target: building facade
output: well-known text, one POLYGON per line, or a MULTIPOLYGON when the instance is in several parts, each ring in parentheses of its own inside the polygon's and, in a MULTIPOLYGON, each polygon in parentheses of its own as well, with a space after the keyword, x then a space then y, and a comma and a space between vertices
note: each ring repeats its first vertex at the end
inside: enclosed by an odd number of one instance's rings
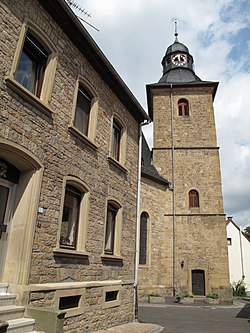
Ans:
POLYGON ((250 295, 250 243, 249 241, 241 230, 239 226, 233 221, 232 217, 228 217, 227 222, 227 233, 228 251, 229 263, 230 281, 231 285, 240 281, 244 281, 247 294, 250 295))
POLYGON ((141 214, 142 233, 141 250, 147 257, 140 261, 139 272, 139 283, 140 297, 145 298, 150 292, 166 296, 176 295, 179 291, 187 291, 198 296, 204 296, 211 292, 218 292, 222 301, 231 301, 231 292, 229 282, 228 257, 226 239, 225 216, 223 206, 219 154, 217 145, 213 106, 213 102, 218 84, 217 82, 202 81, 195 73, 193 67, 193 58, 186 46, 179 42, 176 34, 176 38, 173 44, 169 46, 162 61, 163 75, 158 83, 147 85, 147 95, 149 115, 153 121, 153 146, 150 160, 145 164, 143 169, 150 170, 153 164, 155 171, 150 180, 146 172, 142 173, 141 214), (165 183, 159 184, 159 177, 165 179, 165 183))
POLYGON ((73 13, 64 0, 48 0, 14 1, 4 0, 0 2, 1 48, 0 86, 1 90, 0 126, 0 285, 17 296, 16 303, 27 307, 27 311, 39 321, 44 313, 46 318, 39 323, 46 324, 49 317, 63 318, 63 329, 68 332, 88 332, 134 320, 134 269, 136 218, 136 205, 138 170, 138 149, 140 123, 148 118, 143 109, 73 13))

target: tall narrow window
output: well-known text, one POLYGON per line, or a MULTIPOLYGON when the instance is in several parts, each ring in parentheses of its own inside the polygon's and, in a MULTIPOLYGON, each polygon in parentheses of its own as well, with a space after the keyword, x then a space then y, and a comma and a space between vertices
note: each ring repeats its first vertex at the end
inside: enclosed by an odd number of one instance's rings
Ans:
POLYGON ((116 220, 118 209, 118 208, 111 204, 108 204, 107 208, 106 227, 105 234, 105 238, 104 253, 107 254, 114 254, 115 233, 116 224, 116 220))
POLYGON ((82 85, 79 85, 77 99, 75 114, 74 122, 74 126, 81 132, 85 135, 87 136, 88 134, 89 124, 90 110, 91 112, 92 97, 83 87, 82 85))
POLYGON ((185 99, 180 99, 178 102, 178 112, 179 116, 189 116, 189 105, 187 100, 185 99))
POLYGON ((199 207, 199 194, 197 190, 191 190, 189 193, 189 206, 190 208, 199 207))
POLYGON ((147 260, 147 241, 148 223, 148 214, 145 212, 144 211, 141 215, 140 220, 140 241, 139 260, 139 264, 146 264, 147 260))
POLYGON ((27 32, 16 73, 15 78, 21 85, 34 94, 38 97, 40 97, 44 78, 45 71, 47 64, 49 53, 39 41, 33 36, 28 32, 27 32))
POLYGON ((79 219, 80 206, 82 197, 82 193, 76 188, 70 185, 67 185, 66 188, 64 202, 62 221, 61 228, 60 243, 60 247, 67 248, 76 249, 76 245, 78 229, 79 219))
POLYGON ((113 122, 112 133, 112 139, 111 152, 111 156, 118 161, 119 161, 120 153, 120 147, 121 137, 122 129, 120 125, 114 120, 113 122))

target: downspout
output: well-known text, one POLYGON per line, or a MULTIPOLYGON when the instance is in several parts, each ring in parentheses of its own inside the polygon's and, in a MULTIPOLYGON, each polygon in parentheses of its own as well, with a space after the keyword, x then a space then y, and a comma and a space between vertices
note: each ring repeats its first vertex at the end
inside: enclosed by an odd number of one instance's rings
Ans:
POLYGON ((241 227, 239 227, 239 231, 240 245, 241 262, 242 275, 242 279, 243 281, 245 277, 244 270, 244 263, 243 256, 242 241, 242 236, 241 227))
POLYGON ((172 90, 173 86, 171 83, 170 87, 170 91, 171 113, 171 130, 172 150, 172 193, 173 191, 172 199, 172 203, 173 223, 173 296, 177 295, 176 294, 176 244, 176 226, 175 205, 175 173, 174 152, 174 133, 173 114, 174 116, 173 109, 173 97, 172 90))
POLYGON ((136 230, 135 259, 135 263, 134 284, 134 294, 135 314, 135 319, 137 322, 138 318, 138 279, 139 257, 139 252, 140 230, 140 199, 141 177, 141 169, 142 147, 142 126, 148 125, 151 121, 146 121, 145 123, 141 123, 139 126, 139 144, 138 165, 138 170, 137 191, 137 202, 136 223, 136 230))

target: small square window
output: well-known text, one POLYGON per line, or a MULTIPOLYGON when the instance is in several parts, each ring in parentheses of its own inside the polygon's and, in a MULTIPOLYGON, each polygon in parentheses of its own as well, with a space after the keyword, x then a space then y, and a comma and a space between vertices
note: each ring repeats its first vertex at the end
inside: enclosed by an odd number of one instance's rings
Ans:
POLYGON ((64 310, 68 309, 77 308, 79 306, 79 302, 81 297, 81 295, 76 295, 72 296, 60 297, 59 304, 59 310, 64 310))
POLYGON ((232 238, 227 238, 227 243, 230 247, 232 244, 232 238))

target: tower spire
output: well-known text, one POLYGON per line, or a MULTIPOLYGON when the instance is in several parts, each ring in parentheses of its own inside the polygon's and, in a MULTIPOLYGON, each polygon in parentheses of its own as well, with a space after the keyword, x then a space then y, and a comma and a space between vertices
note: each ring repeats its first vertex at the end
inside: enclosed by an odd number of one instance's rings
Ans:
POLYGON ((176 37, 178 37, 177 26, 177 20, 176 18, 174 24, 175 22, 175 33, 174 34, 175 38, 175 42, 178 42, 178 38, 176 37))

